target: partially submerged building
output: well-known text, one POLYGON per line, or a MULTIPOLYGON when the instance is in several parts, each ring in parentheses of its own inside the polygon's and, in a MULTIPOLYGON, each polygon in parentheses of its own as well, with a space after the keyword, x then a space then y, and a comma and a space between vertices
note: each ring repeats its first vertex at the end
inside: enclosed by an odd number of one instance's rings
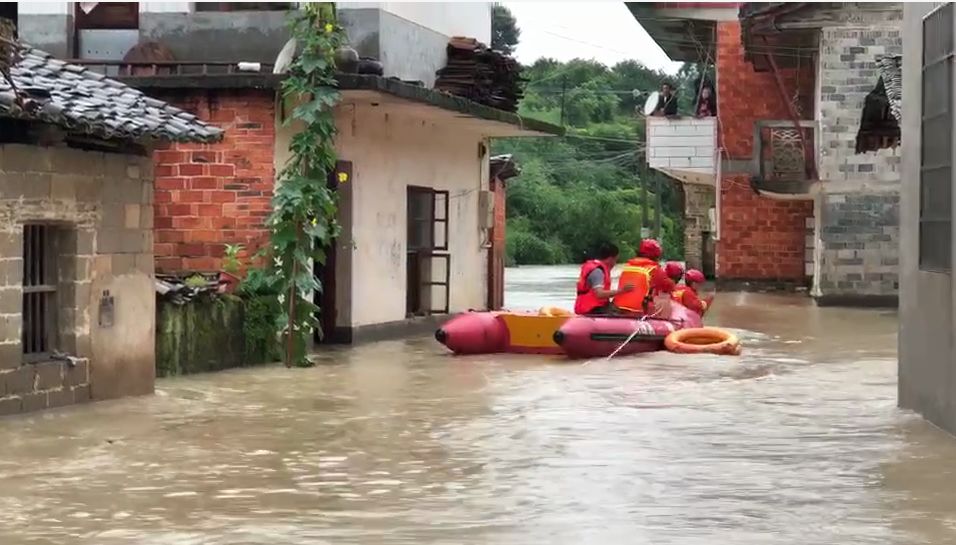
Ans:
POLYGON ((152 149, 157 141, 213 142, 221 138, 221 131, 202 122, 194 116, 114 80, 50 56, 40 50, 24 47, 10 73, 19 93, 0 77, 0 416, 100 399, 151 393, 154 385, 153 202, 153 174, 152 149))
MULTIPOLYGON (((503 289, 492 255, 500 254, 503 238, 492 235, 495 199, 490 187, 489 139, 494 137, 545 136, 560 133, 560 128, 432 89, 436 71, 446 65, 446 48, 452 36, 466 36, 490 43, 491 2, 453 4, 359 3, 339 4, 339 16, 360 56, 377 59, 379 72, 341 75, 342 102, 336 107, 339 165, 347 183, 333 183, 339 195, 339 220, 343 229, 326 266, 316 268, 326 286, 322 318, 326 339, 344 342, 388 336, 431 324, 445 314, 486 307, 500 298, 488 292, 503 289)), ((224 141, 216 144, 175 144, 156 153, 155 251, 157 271, 213 270, 220 266, 226 243, 243 243, 251 254, 268 240, 265 226, 276 177, 288 157, 288 144, 299 127, 284 124, 290 108, 278 95, 283 75, 272 74, 275 61, 288 38, 289 3, 58 3, 59 8, 19 3, 25 39, 43 42, 103 73, 110 73, 154 96, 177 105, 226 130, 224 141)))
POLYGON ((713 65, 716 72, 717 116, 700 118, 651 118, 647 124, 648 164, 686 185, 689 258, 708 254, 709 242, 713 243, 716 276, 721 283, 805 287, 820 304, 896 306, 898 292, 901 78, 900 73, 902 6, 898 3, 628 3, 631 12, 671 59, 713 65))
POLYGON ((907 99, 903 104, 903 175, 908 182, 902 186, 900 214, 901 242, 899 357, 899 406, 918 412, 939 427, 956 434, 956 387, 954 335, 956 300, 952 279, 954 248, 953 215, 953 166, 956 161, 953 136, 956 125, 954 114, 954 36, 956 32, 956 12, 952 3, 907 3, 904 8, 904 39, 903 80, 907 99))

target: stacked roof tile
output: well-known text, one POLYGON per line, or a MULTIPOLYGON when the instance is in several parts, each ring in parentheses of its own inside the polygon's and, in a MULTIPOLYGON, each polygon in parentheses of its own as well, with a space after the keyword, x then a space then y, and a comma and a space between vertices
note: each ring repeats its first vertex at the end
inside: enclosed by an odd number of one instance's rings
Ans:
POLYGON ((213 142, 222 138, 222 130, 201 121, 197 117, 167 103, 147 96, 139 90, 78 65, 59 60, 44 52, 27 46, 22 46, 20 60, 11 70, 12 79, 21 93, 39 105, 35 110, 27 111, 18 107, 13 89, 0 77, 0 116, 12 117, 47 122, 69 130, 107 139, 114 138, 134 140, 151 138, 183 142, 213 142))

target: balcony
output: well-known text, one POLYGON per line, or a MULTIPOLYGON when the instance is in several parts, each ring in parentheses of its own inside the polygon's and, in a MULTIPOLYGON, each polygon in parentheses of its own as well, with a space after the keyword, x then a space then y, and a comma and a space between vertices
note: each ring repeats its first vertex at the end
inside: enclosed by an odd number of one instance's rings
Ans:
POLYGON ((793 196, 809 196, 818 178, 816 160, 816 121, 800 121, 800 126, 795 128, 793 120, 762 120, 755 123, 754 146, 754 159, 752 185, 758 191, 773 194, 793 196))
POLYGON ((717 118, 679 118, 647 117, 646 121, 647 165, 683 183, 714 186, 716 173, 717 133, 717 118))

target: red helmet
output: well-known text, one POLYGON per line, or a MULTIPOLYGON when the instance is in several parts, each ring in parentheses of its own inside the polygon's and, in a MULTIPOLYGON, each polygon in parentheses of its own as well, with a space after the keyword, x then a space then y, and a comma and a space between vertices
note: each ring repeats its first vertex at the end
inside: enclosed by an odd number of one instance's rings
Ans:
POLYGON ((686 283, 700 283, 705 282, 706 278, 702 272, 696 269, 690 269, 685 273, 684 277, 686 283))
POLYGON ((645 239, 641 241, 638 251, 639 256, 655 260, 660 258, 662 254, 662 248, 659 242, 653 239, 645 239))
POLYGON ((679 262, 670 261, 665 264, 664 270, 667 276, 676 282, 679 280, 684 273, 684 268, 679 262))

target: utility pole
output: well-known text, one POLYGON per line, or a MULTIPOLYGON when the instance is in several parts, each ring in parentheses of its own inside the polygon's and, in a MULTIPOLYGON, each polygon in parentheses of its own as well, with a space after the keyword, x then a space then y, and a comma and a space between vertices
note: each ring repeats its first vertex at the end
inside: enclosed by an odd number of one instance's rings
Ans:
POLYGON ((641 221, 641 230, 640 237, 644 238, 644 228, 649 226, 648 192, 648 181, 646 180, 646 176, 641 175, 638 165, 635 162, 635 169, 637 170, 637 174, 641 187, 642 196, 641 197, 642 208, 641 221))
POLYGON ((656 184, 655 190, 656 196, 655 221, 654 234, 654 238, 660 240, 661 232, 661 219, 662 197, 662 191, 661 175, 655 172, 656 184))
POLYGON ((566 92, 567 76, 563 76, 562 79, 561 105, 560 110, 560 125, 563 127, 565 124, 565 102, 566 92))

